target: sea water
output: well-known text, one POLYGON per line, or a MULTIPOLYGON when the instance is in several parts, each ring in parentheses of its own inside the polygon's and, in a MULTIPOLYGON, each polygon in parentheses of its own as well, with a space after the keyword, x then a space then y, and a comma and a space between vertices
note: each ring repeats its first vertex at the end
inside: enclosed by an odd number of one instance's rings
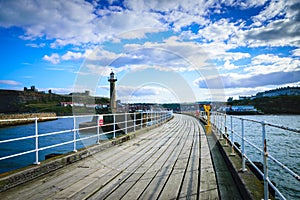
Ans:
MULTIPOLYGON (((268 153, 297 174, 300 175, 300 133, 297 133, 276 128, 268 126, 266 126, 267 149, 268 153)), ((282 192, 287 199, 300 199, 300 182, 293 177, 270 159, 268 159, 269 175, 270 180, 275 183, 280 192, 282 192)), ((263 121, 269 123, 292 128, 300 130, 300 115, 251 115, 247 116, 233 116, 235 117, 246 118, 262 122, 263 121)), ((244 137, 261 149, 263 149, 262 132, 262 125, 259 123, 255 123, 244 120, 244 137)), ((263 154, 245 142, 245 154, 253 161, 257 161, 263 163, 263 154)), ((241 135, 241 120, 233 118, 233 127, 234 131, 241 135)), ((241 139, 237 136, 234 135, 234 140, 241 144, 241 139)), ((227 118, 227 125, 230 130, 230 118, 227 118)))

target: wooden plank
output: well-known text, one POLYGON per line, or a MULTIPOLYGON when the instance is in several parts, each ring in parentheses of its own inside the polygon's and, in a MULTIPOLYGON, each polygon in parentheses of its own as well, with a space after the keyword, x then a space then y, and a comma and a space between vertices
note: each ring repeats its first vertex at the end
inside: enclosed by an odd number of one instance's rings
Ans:
MULTIPOLYGON (((128 175, 132 175, 134 172, 129 173, 131 174, 126 174, 126 173, 122 176, 119 177, 120 181, 112 181, 107 188, 104 188, 98 191, 91 199, 101 199, 105 197, 108 193, 109 192, 114 191, 114 192, 110 198, 110 199, 114 199, 113 197, 114 195, 118 196, 114 198, 117 198, 119 195, 119 193, 115 191, 116 188, 122 185, 121 181, 120 180, 125 180, 124 182, 130 178, 130 176, 128 175)), ((165 144, 158 149, 164 150, 161 148, 169 146, 165 144)), ((163 136, 168 138, 167 135, 168 134, 163 134, 163 136)), ((169 154, 164 153, 164 157, 165 156, 169 154)), ((128 186, 129 185, 124 185, 124 187, 128 186)), ((134 166, 128 166, 131 168, 134 166)), ((141 168, 143 165, 142 163, 141 168)), ((136 178, 135 176, 132 177, 136 178)), ((136 169, 137 170, 139 167, 136 169)))
MULTIPOLYGON (((72 198, 75 198, 76 195, 82 196, 82 194, 89 194, 86 190, 92 191, 91 187, 92 188, 95 188, 96 185, 96 191, 100 186, 100 188, 104 185, 105 185, 110 182, 110 179, 105 181, 107 182, 105 183, 100 184, 99 180, 96 181, 94 181, 98 183, 93 183, 92 179, 91 182, 91 184, 88 186, 83 188, 77 187, 78 184, 78 186, 83 183, 85 186, 85 180, 83 180, 75 184, 70 187, 65 191, 63 191, 56 196, 62 196, 69 195, 68 191, 70 191, 72 194, 72 191, 77 191, 72 198), (93 184, 93 187, 89 186, 93 184)), ((151 146, 147 145, 150 141, 143 141, 143 142, 147 148, 144 148, 142 149, 144 150, 140 155, 145 156, 147 156, 144 151, 148 148, 151 148, 151 146)), ((138 153, 134 152, 130 152, 136 156, 140 156, 139 155, 138 153)), ((113 164, 116 166, 120 166, 121 165, 117 163, 113 164)), ((119 162, 123 162, 122 164, 126 166, 123 161, 118 160, 119 162)), ((102 176, 105 177, 115 177, 111 175, 109 176, 102 176)), ((159 142, 164 142, 164 140, 159 140, 159 142)), ((156 145, 158 144, 156 143, 151 143, 156 145)), ((132 159, 134 160, 138 159, 136 158, 132 159)), ((129 161, 127 158, 127 162, 129 161)), ((118 169, 121 170, 123 169, 118 169)), ((106 179, 101 179, 104 180, 106 179)))
POLYGON ((113 187, 111 186, 115 184, 116 184, 121 180, 125 178, 124 172, 126 175, 131 174, 132 167, 139 164, 139 162, 143 162, 151 152, 151 151, 155 151, 155 148, 150 147, 152 146, 147 146, 147 148, 137 148, 143 150, 142 153, 137 154, 129 159, 124 160, 120 160, 118 161, 119 163, 114 165, 119 166, 117 171, 113 170, 109 173, 114 173, 114 176, 109 176, 112 178, 108 179, 104 179, 106 183, 101 183, 101 181, 97 180, 89 186, 80 190, 75 194, 71 197, 73 198, 77 195, 82 196, 82 194, 86 194, 86 196, 90 195, 91 193, 95 193, 95 196, 101 190, 105 195, 105 192, 103 192, 107 188, 113 187), (93 190, 90 188, 94 188, 93 190), (88 190, 89 192, 85 191, 88 190))
MULTIPOLYGON (((184 129, 181 136, 178 140, 177 144, 175 143, 174 149, 171 153, 168 159, 161 168, 148 186, 144 191, 140 197, 142 199, 151 199, 161 197, 159 196, 162 192, 162 198, 166 197, 164 196, 169 196, 169 193, 163 193, 169 189, 163 190, 172 172, 179 155, 185 143, 187 136, 188 131, 186 126, 184 126, 184 129)), ((178 172, 177 174, 175 170, 174 172, 174 177, 177 178, 178 172)), ((173 183, 169 183, 171 187, 171 185, 173 183)))
POLYGON ((179 199, 197 199, 198 185, 199 176, 200 150, 200 134, 197 125, 194 130, 194 141, 190 159, 188 164, 187 171, 182 184, 182 188, 179 197, 179 199))
MULTIPOLYGON (((153 169, 153 165, 154 166, 156 162, 160 163, 162 162, 158 160, 162 157, 168 155, 166 152, 168 147, 169 149, 171 144, 171 143, 175 141, 175 137, 172 137, 172 139, 167 141, 167 143, 161 147, 135 172, 135 174, 130 177, 123 183, 111 194, 106 198, 109 199, 121 199, 124 195, 128 194, 127 195, 126 199, 137 198, 140 194, 136 192, 142 192, 141 185, 145 186, 146 182, 145 179, 149 183, 154 175, 155 174, 151 173, 151 171, 156 172, 158 168, 156 165, 153 169), (130 189, 135 186, 138 186, 138 189, 135 188, 132 190, 130 189), (150 177, 146 178, 145 178, 147 175, 150 177), (129 193, 126 191, 131 190, 129 193), (153 175, 149 176, 150 175, 149 174, 153 174, 153 175), (135 191, 134 193, 131 192, 135 191), (147 174, 146 176, 144 175, 147 174), (143 184, 140 183, 142 182, 143 184), (130 198, 128 197, 131 196, 130 198)), ((179 134, 178 132, 175 134, 179 134)))
POLYGON ((200 193, 199 195, 200 199, 219 199, 218 192, 217 184, 214 170, 211 157, 210 152, 207 141, 207 139, 205 135, 201 135, 201 167, 200 186, 200 193))
POLYGON ((173 169, 174 169, 169 177, 169 178, 164 188, 159 197, 161 199, 177 199, 177 197, 180 192, 181 186, 182 181, 183 182, 184 178, 187 168, 190 157, 191 150, 193 146, 193 142, 194 136, 193 138, 194 133, 194 129, 191 122, 190 120, 186 127, 191 127, 188 132, 185 138, 185 142, 184 142, 179 155, 178 156, 177 160, 175 162, 173 169))
POLYGON ((134 139, 122 144, 103 151, 90 157, 61 169, 28 183, 1 194, 5 199, 15 199, 20 197, 28 199, 83 199, 87 198, 96 199, 102 198, 113 199, 158 199, 168 199, 177 198, 178 193, 180 198, 184 198, 193 199, 199 197, 202 199, 218 199, 218 194, 216 180, 206 138, 202 129, 194 118, 188 116, 176 115, 174 119, 166 124, 150 131, 134 139), (200 194, 196 193, 200 190, 200 194))

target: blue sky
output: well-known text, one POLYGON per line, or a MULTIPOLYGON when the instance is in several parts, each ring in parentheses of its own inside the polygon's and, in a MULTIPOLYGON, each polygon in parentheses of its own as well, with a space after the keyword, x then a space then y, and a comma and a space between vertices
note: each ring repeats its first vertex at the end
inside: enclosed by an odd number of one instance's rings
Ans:
POLYGON ((39 1, 5 0, 0 2, 0 53, 1 63, 0 88, 18 90, 34 85, 43 92, 50 89, 54 92, 63 94, 72 92, 90 90, 94 96, 108 96, 108 86, 107 77, 112 69, 118 77, 117 88, 117 98, 125 102, 181 102, 211 100, 226 100, 230 95, 236 98, 240 95, 253 95, 259 92, 280 87, 300 85, 300 3, 295 0, 280 1, 264 0, 235 1, 229 0, 211 0, 207 1, 129 0, 120 1, 108 0, 71 0, 39 1))

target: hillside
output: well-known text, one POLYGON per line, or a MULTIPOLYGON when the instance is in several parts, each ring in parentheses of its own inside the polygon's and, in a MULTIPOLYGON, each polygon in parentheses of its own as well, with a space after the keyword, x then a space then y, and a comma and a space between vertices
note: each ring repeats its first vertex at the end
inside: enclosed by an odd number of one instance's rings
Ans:
MULTIPOLYGON (((15 113, 20 113, 31 112, 29 113, 38 112, 54 112, 58 115, 68 115, 72 114, 72 107, 61 107, 59 102, 71 102, 73 98, 72 95, 62 95, 50 93, 46 93, 33 91, 27 91, 5 90, 0 90, 0 113, 4 113, 8 114, 15 113)), ((76 100, 83 100, 88 99, 88 101, 98 104, 105 104, 109 103, 109 99, 104 97, 100 97, 84 96, 80 97, 76 96, 76 100)))
POLYGON ((300 96, 298 95, 296 96, 286 96, 268 97, 256 98, 252 100, 249 99, 245 100, 236 100, 232 102, 229 102, 226 104, 231 105, 252 105, 254 106, 265 114, 300 114, 300 96))

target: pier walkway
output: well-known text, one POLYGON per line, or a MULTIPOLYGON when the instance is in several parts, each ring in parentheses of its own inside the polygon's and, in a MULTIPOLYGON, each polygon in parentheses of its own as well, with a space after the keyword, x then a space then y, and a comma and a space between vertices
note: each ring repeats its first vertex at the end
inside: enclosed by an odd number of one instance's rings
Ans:
POLYGON ((175 114, 174 119, 148 132, 142 134, 131 140, 107 149, 82 160, 74 163, 31 181, 1 193, 1 199, 115 199, 219 199, 219 194, 214 169, 206 136, 202 127, 198 121, 194 118, 189 116, 175 114))

